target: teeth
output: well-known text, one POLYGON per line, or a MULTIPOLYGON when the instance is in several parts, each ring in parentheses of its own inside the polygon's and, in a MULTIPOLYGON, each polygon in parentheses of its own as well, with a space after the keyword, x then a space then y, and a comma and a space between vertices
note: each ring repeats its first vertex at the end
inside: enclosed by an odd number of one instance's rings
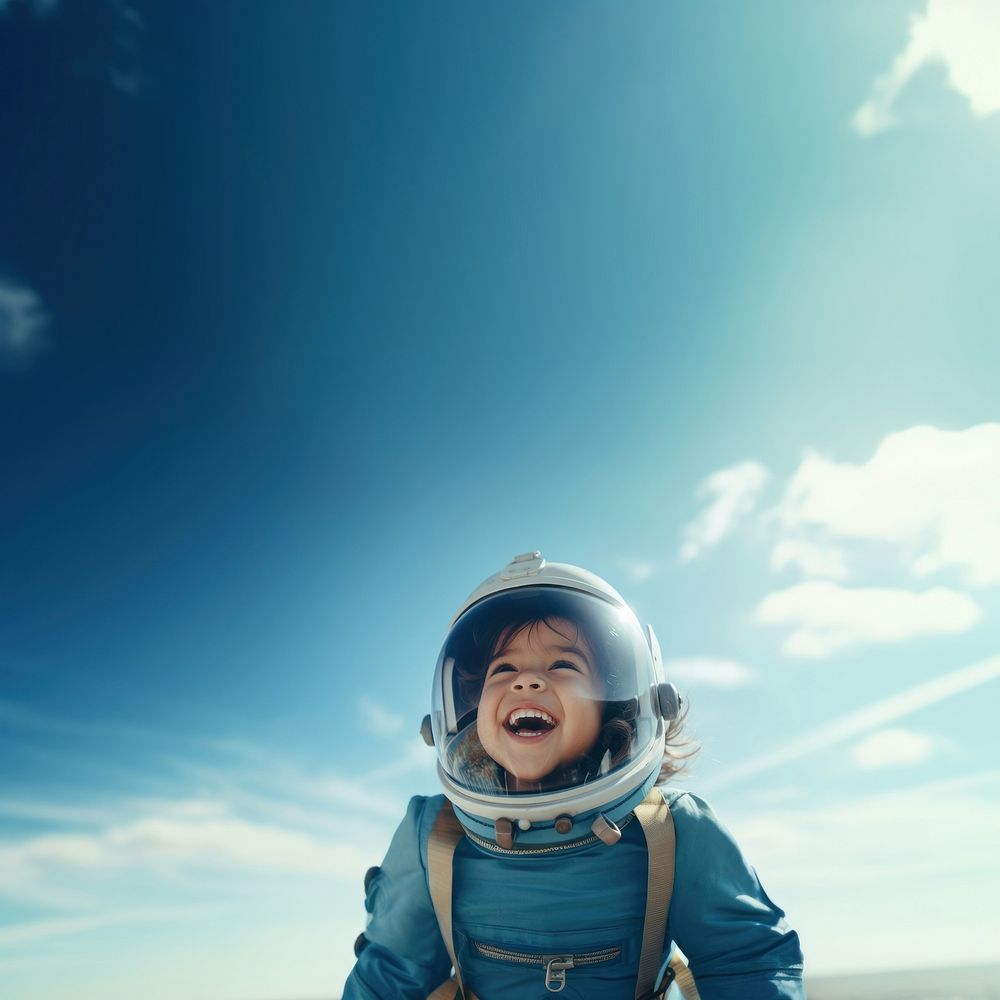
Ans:
POLYGON ((554 719, 547 713, 543 711, 534 709, 516 709, 510 715, 508 719, 508 725, 514 725, 522 719, 527 718, 537 718, 541 719, 550 725, 555 725, 554 719))

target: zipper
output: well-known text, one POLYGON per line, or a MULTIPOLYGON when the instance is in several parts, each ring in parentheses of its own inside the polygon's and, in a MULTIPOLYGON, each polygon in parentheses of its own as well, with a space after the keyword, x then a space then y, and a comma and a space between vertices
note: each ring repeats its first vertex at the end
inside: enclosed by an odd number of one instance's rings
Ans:
MULTIPOLYGON (((520 856, 553 854, 572 849, 586 847, 601 842, 597 835, 590 834, 580 839, 565 843, 534 847, 512 848, 502 848, 494 842, 483 838, 467 829, 464 834, 476 844, 482 848, 492 853, 507 856, 520 856)), ((620 829, 624 829, 634 818, 634 813, 630 813, 621 820, 616 823, 620 829)))
POLYGON ((565 987, 567 970, 578 967, 584 967, 606 962, 618 957, 621 951, 621 947, 610 947, 578 954, 543 954, 519 952, 491 945, 475 942, 475 947, 480 955, 491 959, 525 965, 541 965, 545 971, 544 985, 549 992, 561 992, 565 987))

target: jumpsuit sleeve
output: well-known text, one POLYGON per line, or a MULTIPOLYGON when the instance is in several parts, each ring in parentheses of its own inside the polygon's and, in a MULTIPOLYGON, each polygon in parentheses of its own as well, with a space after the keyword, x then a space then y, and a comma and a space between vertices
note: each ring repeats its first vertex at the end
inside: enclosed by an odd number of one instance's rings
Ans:
POLYGON ((786 923, 783 911, 769 899, 753 867, 747 862, 731 835, 718 821, 708 804, 687 792, 670 803, 676 836, 675 885, 669 912, 669 933, 687 957, 702 1000, 806 1000, 802 980, 803 961, 798 936, 786 923))
POLYGON ((366 930, 355 945, 357 961, 345 985, 341 1000, 423 1000, 449 976, 451 964, 440 934, 429 891, 426 867, 426 850, 430 829, 443 801, 442 797, 415 796, 411 800, 404 818, 394 835, 382 865, 370 871, 365 881, 365 905, 368 915, 366 930))

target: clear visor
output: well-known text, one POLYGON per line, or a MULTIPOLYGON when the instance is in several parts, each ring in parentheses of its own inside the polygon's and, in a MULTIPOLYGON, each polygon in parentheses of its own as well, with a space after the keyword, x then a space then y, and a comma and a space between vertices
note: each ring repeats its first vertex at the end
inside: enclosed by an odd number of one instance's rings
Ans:
POLYGON ((649 647, 633 613, 594 596, 558 587, 538 586, 502 591, 475 604, 454 624, 441 653, 434 682, 432 723, 440 764, 453 781, 474 793, 496 795, 546 792, 584 784, 623 768, 662 735, 660 720, 651 705, 651 694, 656 678, 649 647))

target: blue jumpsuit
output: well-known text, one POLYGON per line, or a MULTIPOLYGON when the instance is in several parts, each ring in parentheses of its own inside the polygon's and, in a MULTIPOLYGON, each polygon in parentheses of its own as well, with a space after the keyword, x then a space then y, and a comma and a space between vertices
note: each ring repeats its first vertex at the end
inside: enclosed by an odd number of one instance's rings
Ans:
MULTIPOLYGON (((574 955, 574 967, 566 972, 563 1000, 633 1000, 643 928, 646 888, 646 844, 638 821, 622 823, 622 839, 611 847, 601 842, 550 851, 500 852, 463 838, 454 858, 453 915, 455 945, 465 984, 482 1000, 543 1000, 550 997, 541 955, 574 955)), ((663 789, 676 832, 675 878, 664 945, 664 960, 674 940, 689 960, 702 1000, 805 1000, 799 941, 730 836, 704 801, 686 792, 663 789)), ((367 883, 366 902, 369 920, 355 967, 346 983, 342 1000, 422 1000, 449 975, 450 962, 439 931, 427 884, 427 838, 445 797, 414 797, 381 866, 367 883)))

